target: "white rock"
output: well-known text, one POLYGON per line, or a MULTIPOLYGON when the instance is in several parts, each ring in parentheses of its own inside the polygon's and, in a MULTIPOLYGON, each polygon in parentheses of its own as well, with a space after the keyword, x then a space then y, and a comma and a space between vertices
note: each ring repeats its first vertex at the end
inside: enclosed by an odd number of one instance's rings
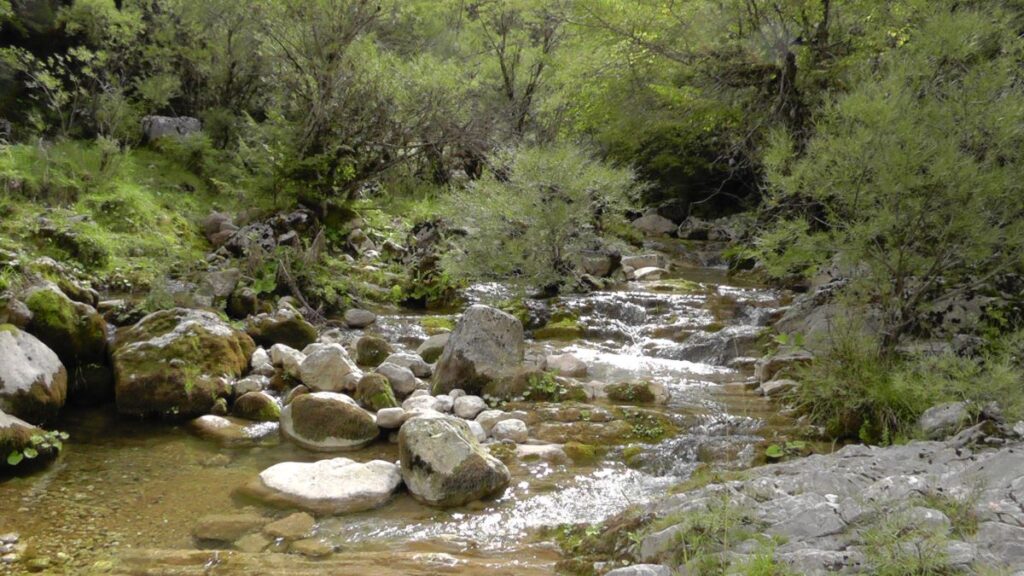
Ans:
POLYGON ((437 410, 437 399, 427 394, 425 395, 412 396, 404 401, 401 407, 407 411, 422 410, 437 410))
POLYGON ((417 388, 418 382, 413 372, 409 368, 386 362, 376 368, 375 372, 383 375, 388 378, 395 395, 399 398, 405 398, 414 392, 417 388))
POLYGON ((388 356, 383 363, 388 363, 407 368, 417 377, 422 378, 427 378, 431 376, 433 369, 431 365, 422 359, 419 355, 410 353, 396 352, 388 356))
POLYGON ((451 413, 454 404, 454 400, 450 396, 446 394, 442 394, 435 397, 436 404, 435 405, 435 409, 443 413, 451 413))
POLYGON ((633 279, 640 281, 649 281, 660 280, 667 271, 666 269, 655 267, 646 267, 636 270, 633 274, 633 279))
POLYGON ((556 464, 566 464, 572 461, 561 446, 556 444, 519 444, 516 448, 516 454, 519 459, 524 461, 528 460, 537 459, 556 464))
POLYGON ((494 425, 501 421, 510 417, 507 413, 501 410, 495 410, 485 410, 479 413, 475 419, 476 422, 480 424, 489 435, 494 425))
POLYGON ((301 379, 300 370, 300 366, 306 358, 302 352, 283 344, 274 344, 270 349, 269 354, 273 365, 283 370, 289 376, 296 379, 301 379))
POLYGON ((55 417, 65 402, 67 394, 67 371, 56 354, 36 337, 13 326, 0 328, 0 410, 32 423, 41 423, 55 417))
POLYGON ((457 399, 460 397, 465 396, 468 394, 463 390, 458 388, 453 390, 448 393, 449 397, 450 395, 453 399, 457 399))
POLYGON ((516 419, 507 419, 499 422, 494 425, 491 431, 491 434, 497 441, 510 440, 517 443, 522 443, 528 441, 528 429, 526 425, 522 420, 516 419))
POLYGON ((425 389, 417 389, 409 396, 414 397, 428 395, 429 395, 429 391, 425 389))
POLYGON ((483 442, 488 438, 488 434, 478 422, 470 420, 466 422, 469 428, 478 442, 483 442))
POLYGON ((358 378, 353 382, 353 377, 345 378, 360 372, 341 345, 337 344, 320 344, 300 365, 300 380, 313 391, 320 391, 337 392, 354 390, 358 378))
POLYGON ((259 392, 267 389, 271 382, 269 377, 257 374, 250 374, 250 375, 237 381, 234 386, 235 393, 238 397, 249 392, 259 392))
POLYGON ((402 407, 394 407, 392 408, 384 408, 376 412, 377 424, 380 428, 389 429, 399 429, 407 417, 407 413, 402 407))
POLYGON ((319 515, 353 513, 373 509, 385 503, 401 483, 401 470, 395 463, 376 460, 363 464, 346 458, 335 458, 312 463, 286 462, 277 464, 263 471, 250 489, 257 497, 272 504, 297 507, 319 515))
POLYGON ((587 364, 572 354, 568 353, 564 354, 548 356, 545 361, 547 369, 556 371, 559 375, 574 378, 581 378, 587 375, 588 369, 587 364))
POLYGON ((479 414, 487 409, 487 405, 485 401, 478 396, 469 395, 457 397, 454 402, 454 411, 455 415, 463 419, 472 420, 476 418, 479 414))
POLYGON ((253 370, 261 370, 268 366, 272 368, 273 366, 269 353, 262 347, 258 347, 252 355, 250 363, 253 370))

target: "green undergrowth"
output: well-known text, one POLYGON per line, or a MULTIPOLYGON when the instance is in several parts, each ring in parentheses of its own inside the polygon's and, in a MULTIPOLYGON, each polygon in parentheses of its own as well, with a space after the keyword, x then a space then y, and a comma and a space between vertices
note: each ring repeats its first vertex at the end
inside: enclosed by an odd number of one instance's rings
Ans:
POLYGON ((828 438, 883 444, 902 443, 917 435, 916 424, 921 415, 930 407, 947 402, 966 401, 977 412, 988 402, 996 402, 1009 422, 1024 418, 1024 390, 1020 385, 1024 375, 1019 352, 1024 333, 1019 332, 992 339, 976 357, 962 357, 951 353, 910 357, 882 356, 877 342, 870 338, 848 335, 835 337, 830 348, 812 363, 795 370, 794 376, 801 384, 788 397, 800 412, 809 416, 812 422, 823 427, 828 438))
POLYGON ((29 256, 50 256, 57 260, 76 264, 126 290, 144 289, 170 269, 198 265, 208 247, 197 224, 212 209, 227 209, 237 205, 233 197, 213 192, 207 181, 167 155, 148 149, 121 151, 99 142, 63 141, 51 144, 0 146, 0 248, 27 251, 29 256))

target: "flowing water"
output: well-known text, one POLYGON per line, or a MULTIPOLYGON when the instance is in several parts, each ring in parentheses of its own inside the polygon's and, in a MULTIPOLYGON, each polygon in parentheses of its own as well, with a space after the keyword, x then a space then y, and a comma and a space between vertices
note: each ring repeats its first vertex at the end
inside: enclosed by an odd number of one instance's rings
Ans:
MULTIPOLYGON (((538 459, 513 463, 513 484, 500 499, 445 512, 421 506, 403 492, 378 511, 320 520, 318 536, 338 550, 329 560, 311 560, 291 555, 263 553, 259 556, 196 548, 189 532, 204 514, 248 510, 279 516, 237 496, 235 490, 268 466, 285 460, 310 461, 319 457, 276 439, 258 447, 228 449, 193 437, 184 428, 120 420, 109 409, 67 413, 58 426, 73 437, 59 461, 43 473, 0 483, 0 534, 17 531, 34 556, 49 558, 53 573, 208 574, 551 574, 559 557, 556 546, 537 536, 541 529, 561 524, 596 522, 664 494, 703 461, 736 468, 752 464, 759 444, 786 431, 787 422, 745 387, 759 331, 781 304, 781 295, 758 286, 739 285, 717 269, 677 267, 671 277, 656 282, 632 283, 620 290, 561 298, 551 306, 578 315, 586 336, 571 342, 528 342, 528 363, 553 353, 571 352, 589 364, 589 379, 607 382, 642 379, 660 382, 672 393, 668 404, 657 408, 677 426, 680 433, 661 442, 614 449, 599 463, 587 466, 538 459)), ((374 329, 393 342, 412 348, 426 336, 414 314, 383 315, 374 329)), ((397 460, 397 446, 381 442, 346 457, 362 461, 376 458, 397 460)), ((471 289, 472 300, 491 301, 508 297, 499 285, 471 289)), ((0 574, 18 569, 0 564, 0 574)))

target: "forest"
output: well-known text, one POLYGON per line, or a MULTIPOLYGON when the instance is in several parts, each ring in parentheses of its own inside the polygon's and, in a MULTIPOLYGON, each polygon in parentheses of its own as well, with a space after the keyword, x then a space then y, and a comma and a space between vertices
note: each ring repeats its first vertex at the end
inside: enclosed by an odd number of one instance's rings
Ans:
POLYGON ((28 572, 91 574, 205 573, 213 554, 231 550, 222 573, 761 575, 856 573, 902 576, 1015 574, 1024 565, 1024 283, 1024 0, 0 0, 0 503, 0 561, 0 575, 28 572))

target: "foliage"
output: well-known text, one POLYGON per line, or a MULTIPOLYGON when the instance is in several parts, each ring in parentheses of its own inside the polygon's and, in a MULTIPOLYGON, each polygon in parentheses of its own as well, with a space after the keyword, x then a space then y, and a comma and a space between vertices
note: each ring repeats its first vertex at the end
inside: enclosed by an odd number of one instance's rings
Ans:
POLYGON ((635 187, 631 173, 606 166, 591 159, 575 146, 562 145, 546 147, 524 148, 497 156, 493 161, 495 168, 465 190, 453 191, 447 206, 447 214, 469 233, 459 252, 449 257, 445 265, 454 275, 479 280, 505 280, 540 289, 559 289, 571 284, 575 274, 575 265, 585 250, 594 248, 600 237, 606 214, 614 214, 622 210, 635 187))
POLYGON ((833 263, 854 278, 848 289, 861 302, 870 302, 881 311, 882 348, 889 354, 906 335, 929 328, 924 318, 943 301, 961 297, 1019 269, 1024 258, 1024 207, 1021 203, 1024 97, 1018 60, 1022 52, 1012 20, 996 3, 950 11, 941 1, 923 12, 928 18, 900 48, 882 55, 877 70, 869 71, 855 89, 827 104, 816 123, 816 134, 803 147, 788 134, 778 133, 766 155, 771 194, 768 206, 783 214, 776 228, 760 237, 760 250, 772 275, 812 274, 825 263, 833 263))
POLYGON ((25 460, 33 460, 39 456, 41 450, 45 453, 53 451, 58 452, 62 450, 64 442, 70 437, 66 432, 58 431, 46 431, 41 434, 36 434, 30 437, 30 445, 18 450, 13 450, 7 454, 6 463, 11 466, 17 466, 25 460))
POLYGON ((867 563, 871 568, 871 572, 880 576, 939 576, 956 572, 948 561, 946 528, 917 523, 903 513, 896 511, 887 514, 865 531, 864 536, 867 563))

